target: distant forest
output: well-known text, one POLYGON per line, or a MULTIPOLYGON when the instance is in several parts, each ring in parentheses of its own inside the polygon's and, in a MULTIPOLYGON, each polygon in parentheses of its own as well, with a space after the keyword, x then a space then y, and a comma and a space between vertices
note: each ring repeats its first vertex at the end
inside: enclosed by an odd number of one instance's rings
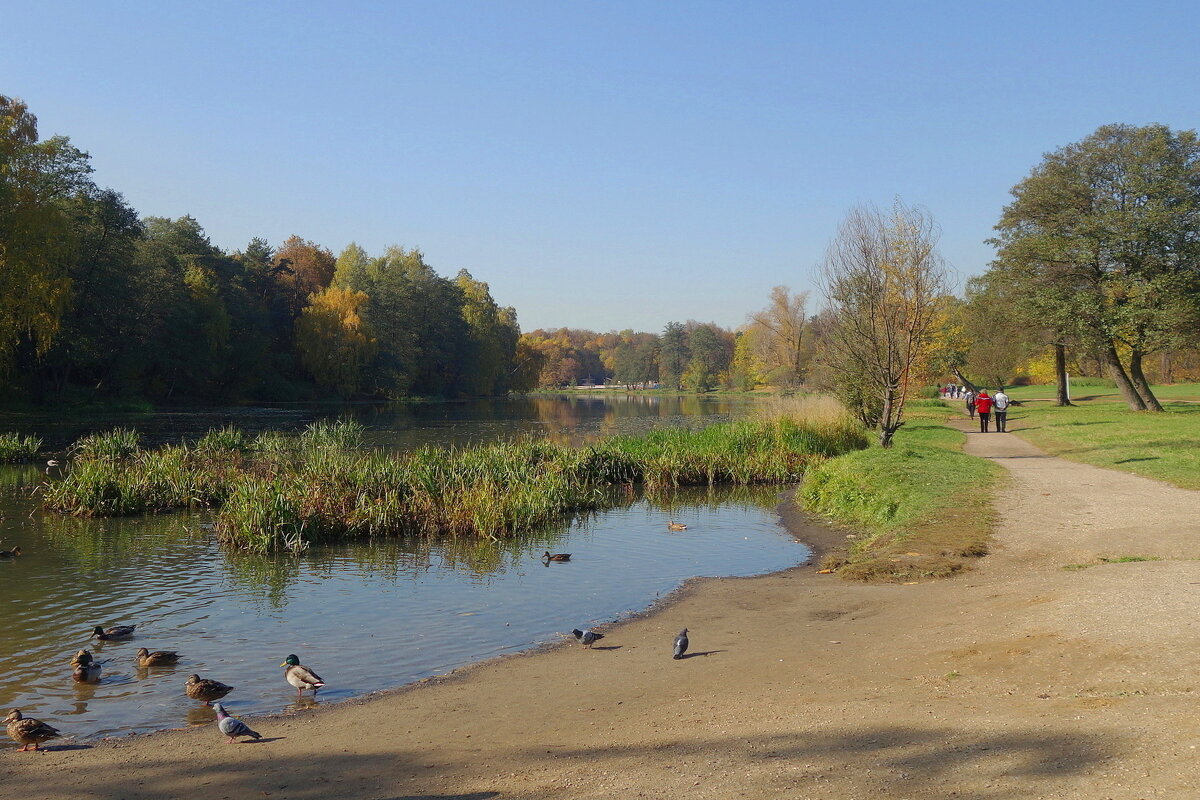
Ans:
MULTIPOLYGON (((0 97, 0 391, 0 401, 42 403, 136 401, 162 403, 358 398, 489 396, 532 389, 609 381, 705 390, 719 386, 749 388, 766 380, 789 385, 798 378, 796 353, 785 353, 782 367, 767 365, 766 339, 749 328, 738 333, 707 323, 669 323, 662 333, 594 333, 564 329, 521 334, 514 309, 498 305, 486 284, 462 270, 453 279, 439 275, 416 249, 393 247, 374 255, 352 243, 338 254, 296 235, 276 246, 259 237, 231 252, 213 244, 196 218, 141 217, 118 192, 95 185, 89 156, 61 136, 39 139, 36 118, 20 100, 0 97)), ((784 331, 798 347, 801 329, 784 331)), ((799 327, 804 327, 803 298, 799 298, 799 327)))

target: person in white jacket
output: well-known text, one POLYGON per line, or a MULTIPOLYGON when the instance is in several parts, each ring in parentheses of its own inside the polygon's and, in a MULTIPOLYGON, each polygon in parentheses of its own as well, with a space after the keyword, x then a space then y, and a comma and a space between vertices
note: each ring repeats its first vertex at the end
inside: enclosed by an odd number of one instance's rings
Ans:
POLYGON ((1002 388, 997 390, 993 396, 993 409, 996 425, 997 432, 1006 432, 1006 425, 1007 409, 1011 402, 1009 397, 1002 388))

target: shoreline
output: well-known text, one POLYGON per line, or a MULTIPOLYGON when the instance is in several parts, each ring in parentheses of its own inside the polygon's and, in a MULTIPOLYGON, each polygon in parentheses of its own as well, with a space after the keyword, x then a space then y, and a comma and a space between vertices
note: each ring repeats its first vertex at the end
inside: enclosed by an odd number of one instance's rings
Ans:
MULTIPOLYGON (((592 627, 602 632, 618 630, 624 625, 660 615, 709 583, 732 581, 749 581, 801 572, 815 572, 822 556, 832 547, 844 540, 846 534, 804 511, 795 500, 796 485, 781 492, 774 512, 789 535, 810 550, 809 556, 803 562, 766 573, 744 576, 695 576, 688 578, 673 590, 655 599, 646 607, 592 627)), ((529 644, 517 650, 469 662, 444 673, 429 676, 390 688, 372 690, 346 699, 321 703, 301 710, 268 712, 238 715, 243 719, 258 723, 329 714, 346 708, 381 701, 434 685, 467 679, 476 671, 511 660, 537 656, 558 650, 579 646, 566 636, 560 639, 529 644)), ((185 734, 211 727, 210 724, 163 728, 154 730, 110 735, 92 738, 52 740, 48 745, 50 753, 57 747, 73 747, 92 748, 154 737, 185 734)), ((0 755, 9 749, 7 739, 4 747, 0 747, 0 755)))
POLYGON ((1018 438, 968 434, 967 450, 1007 465, 1014 479, 1002 492, 995 550, 973 572, 912 586, 815 579, 810 564, 754 578, 693 580, 643 614, 608 628, 603 650, 554 645, 488 660, 423 682, 313 711, 254 720, 265 741, 229 747, 211 726, 108 740, 94 747, 0 756, 0 779, 13 796, 48 800, 265 797, 307 800, 335 796, 349 800, 481 800, 485 798, 786 797, 850 800, 873 797, 919 800, 1100 797, 1116 799, 1193 796, 1200 770, 1189 743, 1194 736, 1191 646, 1200 630, 1191 589, 1200 579, 1200 493, 1046 456, 1018 438), (671 660, 670 639, 686 625, 694 648, 687 659, 671 660), (1103 562, 1101 556, 1159 556, 1157 561, 1103 562), (1063 570, 1070 562, 1095 564, 1093 569, 1063 570))

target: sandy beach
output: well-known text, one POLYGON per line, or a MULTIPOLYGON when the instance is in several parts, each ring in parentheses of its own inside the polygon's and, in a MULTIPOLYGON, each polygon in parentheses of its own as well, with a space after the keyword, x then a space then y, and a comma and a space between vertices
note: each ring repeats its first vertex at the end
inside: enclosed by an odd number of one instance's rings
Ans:
MULTIPOLYGON (((971 433, 967 451, 995 459, 1009 470, 992 554, 955 579, 911 585, 858 585, 804 567, 760 578, 697 580, 645 616, 605 629, 607 637, 592 652, 571 644, 486 663, 383 695, 292 715, 248 719, 266 738, 257 743, 227 744, 213 726, 98 742, 53 742, 47 753, 0 753, 0 798, 95 798, 349 798, 353 800, 524 798, 749 797, 962 799, 1195 797, 1200 783, 1193 709, 1200 614, 1200 493, 1046 456, 1014 435, 971 433), (671 639, 684 626, 691 630, 691 657, 671 660, 671 639), (1098 564, 1130 555, 1162 560, 1098 564)), ((333 683, 337 664, 313 664, 333 683)))

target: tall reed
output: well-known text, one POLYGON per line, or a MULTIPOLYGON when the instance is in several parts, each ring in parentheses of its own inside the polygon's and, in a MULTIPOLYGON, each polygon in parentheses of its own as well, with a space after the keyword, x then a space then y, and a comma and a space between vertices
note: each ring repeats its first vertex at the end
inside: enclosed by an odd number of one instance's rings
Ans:
POLYGON ((65 478, 44 486, 46 507, 79 515, 117 515, 201 505, 219 506, 214 527, 221 542, 256 551, 299 550, 312 543, 347 538, 397 535, 502 537, 537 527, 564 515, 610 507, 620 500, 622 486, 642 485, 651 490, 692 485, 779 483, 797 480, 811 462, 867 445, 862 431, 847 417, 843 423, 781 416, 771 419, 749 419, 696 431, 660 430, 641 437, 618 437, 582 449, 535 439, 462 448, 425 447, 405 454, 360 450, 363 428, 351 423, 315 424, 297 436, 265 434, 252 440, 226 430, 211 433, 193 447, 174 445, 151 451, 138 450, 124 459, 96 455, 96 447, 70 466, 65 478))
POLYGON ((14 433, 0 433, 0 463, 15 463, 34 460, 44 441, 37 437, 29 435, 14 433))

